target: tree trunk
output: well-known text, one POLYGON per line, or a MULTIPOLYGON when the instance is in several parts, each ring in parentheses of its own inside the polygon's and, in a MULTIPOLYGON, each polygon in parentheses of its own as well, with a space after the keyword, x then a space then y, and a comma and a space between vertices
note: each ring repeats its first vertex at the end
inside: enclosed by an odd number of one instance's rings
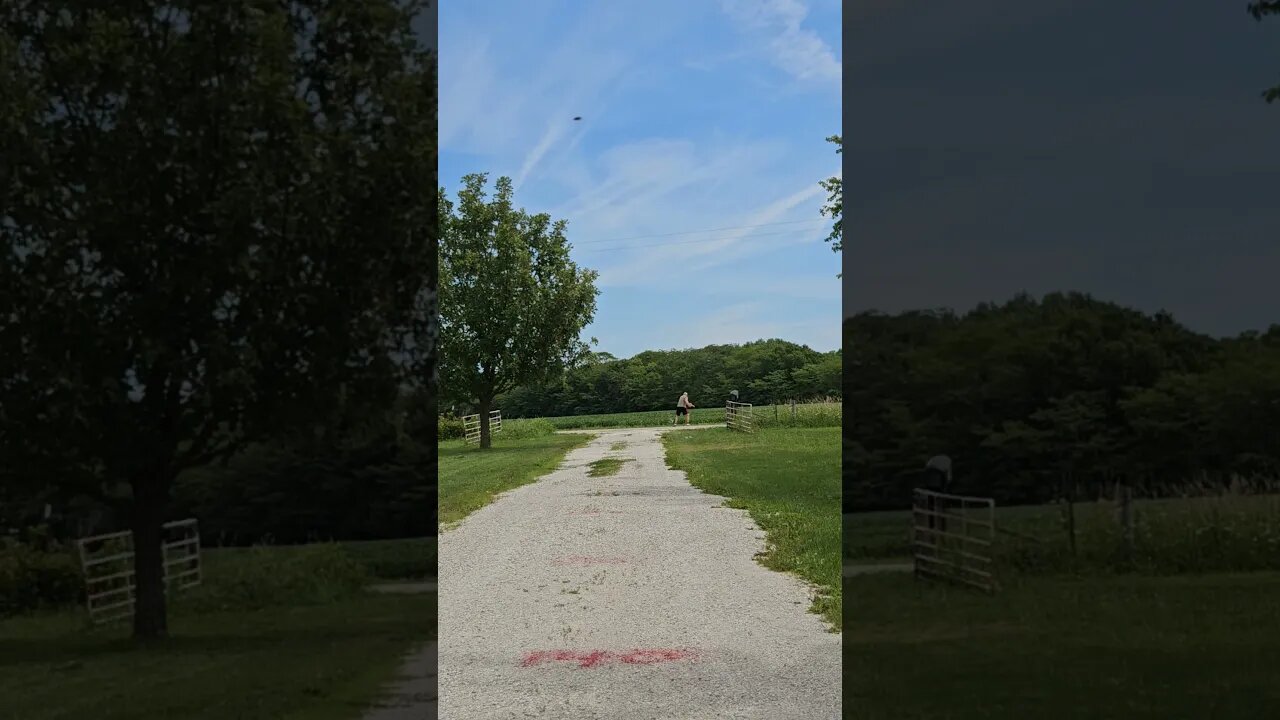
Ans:
POLYGON ((167 479, 158 475, 137 478, 133 484, 134 501, 132 525, 135 574, 135 605, 133 634, 135 639, 148 640, 164 638, 168 635, 162 544, 164 516, 167 503, 167 479))
POLYGON ((478 409, 480 428, 480 433, 479 448, 486 449, 491 446, 490 426, 489 421, 490 406, 492 401, 492 397, 483 397, 479 399, 478 409))

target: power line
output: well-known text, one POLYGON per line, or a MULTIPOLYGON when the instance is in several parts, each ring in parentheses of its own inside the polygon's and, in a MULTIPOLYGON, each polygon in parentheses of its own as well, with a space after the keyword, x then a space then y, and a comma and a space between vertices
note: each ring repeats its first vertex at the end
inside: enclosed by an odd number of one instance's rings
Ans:
MULTIPOLYGON (((739 236, 730 235, 714 238, 705 238, 698 240, 694 240, 659 243, 650 243, 605 247, 595 247, 579 250, 583 252, 599 252, 619 250, 644 249, 654 247, 708 243, 734 239, 748 240, 754 238, 781 235, 792 235, 805 230, 796 231, 780 231, 739 236)), ((571 244, 574 249, 578 249, 576 245, 571 244)))
POLYGON ((815 219, 788 221, 741 226, 734 226, 703 230, 677 232, 603 239, 586 240, 575 243, 575 245, 626 241, 630 240, 698 234, 703 233, 750 229, 755 228, 818 222, 824 224, 830 221, 825 218, 813 218, 815 219))

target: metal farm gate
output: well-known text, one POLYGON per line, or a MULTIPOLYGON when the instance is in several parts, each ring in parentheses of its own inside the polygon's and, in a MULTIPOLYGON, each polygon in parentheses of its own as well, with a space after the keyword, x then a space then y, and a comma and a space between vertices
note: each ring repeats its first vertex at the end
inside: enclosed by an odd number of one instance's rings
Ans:
POLYGON ((753 415, 753 409, 752 404, 732 401, 727 401, 725 409, 725 422, 728 429, 746 432, 754 432, 753 415))
MULTIPOLYGON (((125 531, 83 538, 77 543, 86 586, 86 602, 91 622, 96 625, 133 617, 135 592, 134 551, 132 533, 125 531)), ((196 519, 167 522, 162 529, 162 546, 163 568, 166 588, 175 587, 183 589, 200 584, 202 577, 200 558, 200 541, 196 519)))
MULTIPOLYGON (((481 431, 480 426, 480 414, 473 414, 461 417, 464 425, 465 443, 479 444, 481 431)), ((489 423, 491 436, 501 430, 502 422, 500 410, 493 410, 489 412, 489 423)))
POLYGON ((992 552, 996 531, 994 513, 994 499, 954 495, 919 488, 914 490, 912 515, 914 566, 916 577, 935 579, 964 584, 993 594, 997 589, 992 552))

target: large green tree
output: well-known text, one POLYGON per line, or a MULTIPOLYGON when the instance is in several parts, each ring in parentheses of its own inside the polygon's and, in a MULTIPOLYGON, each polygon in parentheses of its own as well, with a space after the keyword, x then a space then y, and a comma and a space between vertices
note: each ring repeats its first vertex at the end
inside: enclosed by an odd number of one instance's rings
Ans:
POLYGON ((492 198, 486 194, 487 175, 473 174, 464 176, 456 205, 439 189, 441 228, 440 257, 440 378, 443 391, 457 400, 474 403, 480 417, 480 447, 490 447, 489 413, 495 396, 518 385, 551 377, 585 358, 590 346, 580 339, 581 331, 593 320, 598 292, 594 283, 598 273, 580 268, 570 259, 565 220, 553 220, 545 213, 531 214, 514 206, 511 179, 498 178, 492 198))
POLYGON ((167 635, 161 544, 175 477, 184 470, 228 457, 252 440, 325 421, 354 403, 373 403, 396 397, 407 351, 432 353, 420 314, 435 268, 435 60, 410 27, 426 4, 409 0, 134 0, 109 4, 84 0, 16 0, 0 5, 0 154, 0 454, 5 483, 70 487, 111 501, 130 524, 136 547, 136 638, 167 635))

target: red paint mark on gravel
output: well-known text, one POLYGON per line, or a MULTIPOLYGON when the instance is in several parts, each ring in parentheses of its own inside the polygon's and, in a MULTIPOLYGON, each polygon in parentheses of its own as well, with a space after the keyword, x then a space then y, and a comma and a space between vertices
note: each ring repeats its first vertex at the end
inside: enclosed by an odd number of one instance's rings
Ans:
POLYGON ((617 565, 624 564, 628 562, 627 558, 617 557, 589 556, 581 556, 575 555, 554 560, 553 564, 559 566, 577 566, 604 565, 617 565))
POLYGON ((551 650, 526 652, 520 663, 521 667, 532 667, 552 662, 572 664, 581 669, 589 669, 612 664, 647 665, 697 659, 697 653, 691 649, 675 648, 639 648, 621 652, 601 650, 580 651, 570 650, 551 650))

